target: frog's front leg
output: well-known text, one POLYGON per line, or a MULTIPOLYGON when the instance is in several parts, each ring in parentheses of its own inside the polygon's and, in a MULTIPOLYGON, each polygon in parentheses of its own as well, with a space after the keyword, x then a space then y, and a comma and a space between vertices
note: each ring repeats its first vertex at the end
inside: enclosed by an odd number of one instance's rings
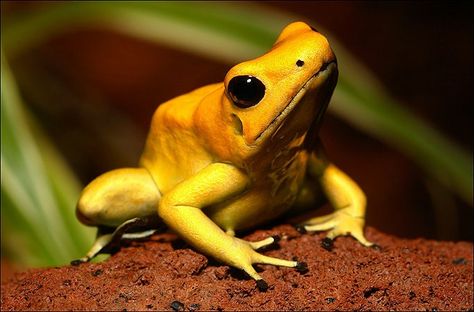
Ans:
POLYGON ((88 184, 81 194, 76 210, 77 218, 84 224, 98 227, 97 237, 92 247, 83 258, 72 261, 73 265, 89 261, 105 249, 113 245, 117 245, 122 237, 134 239, 148 236, 154 233, 159 222, 156 212, 156 207, 161 196, 151 176, 145 168, 123 168, 107 172, 98 177, 88 184), (141 232, 126 233, 137 229, 141 232))
POLYGON ((357 184, 348 176, 332 164, 323 161, 313 155, 310 159, 309 172, 317 177, 324 193, 335 210, 332 214, 313 218, 305 222, 299 227, 307 231, 322 231, 329 230, 325 240, 323 242, 323 247, 330 250, 334 237, 345 235, 351 235, 360 242, 363 246, 373 246, 374 244, 366 239, 363 232, 365 223, 366 198, 363 192, 357 184))
POLYGON ((210 219, 201 209, 207 206, 227 200, 245 191, 249 182, 248 176, 239 169, 231 165, 222 163, 212 163, 190 178, 180 183, 174 188, 163 196, 158 208, 158 213, 165 223, 179 234, 185 240, 204 253, 211 256, 224 263, 243 270, 257 281, 257 285, 260 290, 266 290, 267 284, 251 265, 258 263, 298 268, 304 266, 296 261, 289 261, 265 256, 254 250, 252 243, 239 239, 227 234, 210 219))

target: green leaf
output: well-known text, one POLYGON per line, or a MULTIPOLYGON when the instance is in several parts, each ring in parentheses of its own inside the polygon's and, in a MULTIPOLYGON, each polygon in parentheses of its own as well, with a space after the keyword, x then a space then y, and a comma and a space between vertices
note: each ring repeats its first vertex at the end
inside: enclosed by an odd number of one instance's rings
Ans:
POLYGON ((1 158, 2 176, 2 210, 2 247, 6 253, 12 256, 19 262, 25 265, 36 266, 57 265, 67 263, 75 257, 80 257, 86 252, 92 241, 91 229, 87 229, 76 220, 74 213, 75 203, 79 194, 79 187, 77 182, 55 150, 43 135, 38 127, 24 109, 16 86, 7 64, 2 57, 1 77, 2 81, 1 112, 1 126, 2 148, 1 158))

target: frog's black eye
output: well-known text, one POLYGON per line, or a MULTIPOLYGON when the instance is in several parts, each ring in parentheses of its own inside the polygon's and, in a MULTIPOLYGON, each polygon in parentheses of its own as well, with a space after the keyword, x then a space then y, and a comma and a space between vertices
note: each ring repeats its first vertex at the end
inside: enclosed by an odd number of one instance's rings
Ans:
POLYGON ((258 78, 251 76, 246 75, 240 76, 233 77, 230 81, 228 85, 228 94, 230 98, 237 107, 242 108, 248 108, 257 104, 261 101, 265 94, 265 86, 258 78))

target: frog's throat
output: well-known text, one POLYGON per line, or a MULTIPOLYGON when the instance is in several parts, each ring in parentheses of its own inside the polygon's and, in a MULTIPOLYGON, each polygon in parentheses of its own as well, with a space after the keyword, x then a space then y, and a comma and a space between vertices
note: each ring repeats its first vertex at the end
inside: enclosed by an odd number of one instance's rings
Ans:
POLYGON ((294 109, 310 88, 313 83, 321 83, 328 78, 330 73, 335 70, 337 65, 335 61, 331 61, 322 65, 319 70, 306 81, 300 89, 291 99, 285 107, 271 122, 256 138, 254 142, 258 143, 265 137, 267 133, 272 133, 276 131, 290 113, 294 109))

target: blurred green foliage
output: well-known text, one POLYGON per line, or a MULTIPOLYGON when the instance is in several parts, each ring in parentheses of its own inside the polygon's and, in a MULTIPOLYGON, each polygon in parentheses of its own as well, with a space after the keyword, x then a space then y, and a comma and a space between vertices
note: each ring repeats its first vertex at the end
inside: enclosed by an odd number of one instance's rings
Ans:
MULTIPOLYGON (((39 266, 63 264, 82 255, 90 244, 93 234, 75 220, 73 208, 79 193, 78 182, 23 105, 7 63, 8 58, 34 46, 57 34, 66 32, 78 25, 91 24, 155 42, 167 44, 224 61, 231 64, 257 56, 269 48, 280 31, 284 26, 298 17, 273 12, 263 7, 248 3, 208 2, 105 2, 74 2, 52 3, 45 7, 9 17, 7 23, 2 15, 2 44, 6 57, 2 51, 2 229, 2 250, 19 262, 28 265, 39 266)), ((391 98, 371 73, 352 56, 327 31, 321 31, 328 36, 337 55, 341 74, 330 111, 365 132, 395 147, 407 155, 431 177, 472 205, 472 156, 461 149, 435 130, 409 112, 391 98)))
POLYGON ((2 83, 1 106, 1 130, 2 150, 1 154, 2 182, 1 190, 2 200, 1 214, 2 230, 2 251, 6 251, 9 257, 17 259, 25 265, 40 266, 66 263, 70 261, 72 257, 80 257, 92 242, 92 234, 91 229, 83 227, 76 221, 73 208, 79 193, 79 186, 75 178, 51 144, 25 109, 20 97, 14 80, 4 59, 2 57, 1 78, 2 83))

